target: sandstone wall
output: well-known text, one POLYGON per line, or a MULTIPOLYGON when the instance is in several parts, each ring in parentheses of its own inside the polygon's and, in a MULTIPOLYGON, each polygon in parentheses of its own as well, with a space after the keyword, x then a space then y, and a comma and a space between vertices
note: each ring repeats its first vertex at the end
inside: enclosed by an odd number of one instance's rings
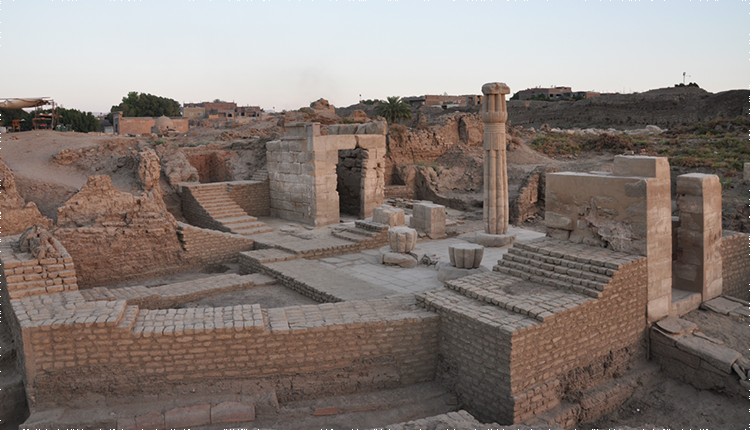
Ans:
POLYGON ((2 279, 5 283, 5 287, 10 298, 16 298, 78 289, 75 266, 72 257, 63 249, 59 255, 53 257, 35 258, 29 253, 20 253, 12 248, 14 237, 10 237, 0 243, 0 257, 2 261, 2 279))
POLYGON ((271 216, 318 226, 339 223, 339 197, 336 167, 339 161, 339 151, 362 148, 362 163, 360 185, 360 219, 372 216, 372 210, 383 203, 385 142, 384 127, 379 123, 328 126, 328 136, 321 135, 320 124, 287 124, 288 135, 277 141, 267 143, 267 152, 269 179, 271 216))
POLYGON ((748 234, 729 231, 724 230, 721 246, 722 260, 723 287, 722 294, 750 301, 750 258, 748 258, 748 249, 750 249, 750 237, 748 234))
POLYGON ((606 247, 619 252, 648 256, 649 266, 649 319, 655 321, 668 314, 671 304, 672 270, 672 233, 669 166, 666 158, 654 157, 616 156, 612 174, 594 174, 563 172, 547 174, 545 223, 550 236, 557 238, 590 245, 606 247))

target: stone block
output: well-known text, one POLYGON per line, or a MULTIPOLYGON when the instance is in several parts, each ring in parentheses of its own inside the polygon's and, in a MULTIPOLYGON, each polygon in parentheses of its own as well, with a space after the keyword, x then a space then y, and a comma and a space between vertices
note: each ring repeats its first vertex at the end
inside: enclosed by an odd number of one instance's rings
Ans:
POLYGON ((451 265, 456 268, 469 269, 480 267, 484 252, 484 247, 478 244, 464 243, 449 246, 449 256, 451 265))
POLYGON ((389 205, 383 205, 379 207, 373 208, 373 222, 388 225, 389 227, 404 226, 405 224, 405 215, 403 209, 394 207, 389 205))
POLYGON ((228 401, 219 404, 211 408, 211 423, 229 423, 251 421, 255 421, 255 408, 253 404, 246 404, 228 401))
POLYGON ((574 226, 574 222, 571 218, 554 212, 548 211, 544 213, 545 217, 545 224, 547 228, 559 229, 566 230, 573 230, 574 226))
POLYGON ((400 253, 392 251, 389 245, 379 248, 379 260, 380 264, 391 265, 396 265, 405 268, 412 268, 418 265, 417 256, 413 253, 400 253))
POLYGON ((176 408, 165 412, 164 417, 165 425, 170 428, 177 428, 204 425, 211 423, 211 404, 202 404, 188 407, 176 408))
POLYGON ((745 182, 750 182, 750 163, 744 163, 743 178, 745 182))
POLYGON ((445 237, 445 229, 446 215, 444 206, 427 202, 423 202, 414 204, 413 209, 412 223, 415 223, 411 226, 420 225, 426 235, 433 239, 445 237))

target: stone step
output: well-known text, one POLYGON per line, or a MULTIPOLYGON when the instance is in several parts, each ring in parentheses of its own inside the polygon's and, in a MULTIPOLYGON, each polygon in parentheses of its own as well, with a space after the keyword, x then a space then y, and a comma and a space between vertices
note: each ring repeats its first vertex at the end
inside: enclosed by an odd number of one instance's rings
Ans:
POLYGON ((567 290, 563 290, 550 286, 536 285, 530 284, 521 280, 500 275, 496 272, 485 272, 445 282, 445 286, 468 297, 494 305, 507 310, 529 316, 543 322, 553 317, 558 313, 572 309, 593 299, 587 295, 567 290))
POLYGON ((240 216, 221 218, 213 218, 218 222, 227 227, 232 228, 232 225, 234 225, 252 222, 256 222, 258 218, 247 215, 240 216))
POLYGON ((223 200, 216 200, 206 201, 202 199, 199 201, 203 207, 207 209, 209 208, 229 206, 238 206, 232 199, 228 198, 223 200))
POLYGON ((354 242, 358 242, 369 238, 372 236, 366 236, 347 230, 334 230, 331 234, 335 237, 342 239, 348 240, 354 242))
POLYGON ((251 251, 241 252, 243 258, 248 258, 262 264, 280 261, 285 261, 300 258, 300 255, 274 248, 270 248, 266 249, 260 249, 251 251))
POLYGON ((503 260, 506 260, 530 266, 547 271, 565 274, 605 284, 609 282, 611 275, 601 274, 596 273, 590 270, 610 271, 613 276, 614 270, 605 268, 598 266, 587 265, 571 261, 565 261, 550 257, 543 259, 541 255, 536 255, 529 257, 530 252, 523 251, 526 255, 524 256, 509 252, 503 256, 503 260))
POLYGON ((212 209, 207 211, 210 216, 215 219, 223 218, 222 219, 244 216, 248 216, 246 212, 240 208, 226 208, 224 209, 212 209))
POLYGON ((547 237, 524 243, 520 243, 514 248, 548 256, 554 258, 597 266, 615 270, 619 269, 621 265, 635 261, 643 257, 635 255, 631 255, 613 251, 609 249, 573 243, 547 237))
POLYGON ((568 268, 564 266, 554 266, 554 270, 548 270, 527 264, 506 259, 498 260, 498 265, 526 271, 527 273, 552 279, 557 279, 575 285, 580 285, 598 291, 603 291, 605 286, 609 283, 610 278, 606 277, 602 280, 589 279, 583 276, 583 272, 568 268))
POLYGON ((599 264, 591 264, 591 259, 579 258, 577 261, 574 256, 568 255, 563 258, 550 255, 546 255, 538 252, 518 247, 513 247, 508 250, 508 255, 526 258, 533 260, 549 265, 562 266, 607 277, 611 277, 614 273, 616 269, 606 267, 599 264))
POLYGON ((231 228, 233 232, 235 232, 239 230, 255 228, 264 226, 268 225, 264 223, 256 220, 257 221, 251 221, 239 224, 232 224, 231 228))
POLYGON ((263 223, 260 223, 263 225, 253 228, 247 228, 240 230, 232 230, 233 232, 244 236, 248 236, 262 233, 274 231, 275 229, 263 223))
MULTIPOLYGON (((556 273, 554 278, 547 276, 540 276, 529 272, 528 267, 524 267, 521 269, 513 268, 499 264, 493 267, 493 271, 501 273, 518 278, 541 284, 574 291, 591 297, 598 298, 602 293, 594 288, 587 287, 580 284, 581 280, 576 284, 562 278, 562 275, 556 273)), ((505 261, 500 259, 499 263, 505 261)))

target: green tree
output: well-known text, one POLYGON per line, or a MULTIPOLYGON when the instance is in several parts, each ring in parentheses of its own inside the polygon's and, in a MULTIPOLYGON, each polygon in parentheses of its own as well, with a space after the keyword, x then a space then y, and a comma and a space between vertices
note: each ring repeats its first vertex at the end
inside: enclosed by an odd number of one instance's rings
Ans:
POLYGON ((83 112, 76 109, 72 109, 58 108, 57 111, 58 118, 57 123, 68 127, 73 131, 84 133, 94 131, 98 131, 100 126, 99 121, 91 112, 83 112))
POLYGON ((144 93, 130 92, 124 97, 119 105, 112 106, 111 112, 121 111, 124 117, 158 117, 163 115, 169 117, 180 116, 180 103, 175 100, 167 98, 144 93))
POLYGON ((401 98, 396 96, 388 97, 386 101, 378 104, 375 108, 375 113, 385 118, 390 125, 398 120, 410 121, 412 114, 410 105, 401 98))

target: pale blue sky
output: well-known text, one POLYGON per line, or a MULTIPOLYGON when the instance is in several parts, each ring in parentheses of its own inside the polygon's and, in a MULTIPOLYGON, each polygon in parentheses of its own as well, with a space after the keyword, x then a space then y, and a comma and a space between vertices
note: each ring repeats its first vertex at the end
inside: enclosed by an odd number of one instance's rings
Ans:
POLYGON ((323 96, 336 106, 348 106, 363 98, 433 94, 476 94, 487 81, 507 82, 513 92, 535 86, 565 85, 577 90, 608 92, 637 92, 681 83, 683 73, 712 93, 750 85, 749 4, 748 0, 562 1, 369 0, 365 1, 293 0, 129 0, 0 0, 0 97, 50 96, 65 107, 93 111, 107 111, 130 91, 145 92, 188 102, 222 99, 279 110, 295 109, 323 96))

